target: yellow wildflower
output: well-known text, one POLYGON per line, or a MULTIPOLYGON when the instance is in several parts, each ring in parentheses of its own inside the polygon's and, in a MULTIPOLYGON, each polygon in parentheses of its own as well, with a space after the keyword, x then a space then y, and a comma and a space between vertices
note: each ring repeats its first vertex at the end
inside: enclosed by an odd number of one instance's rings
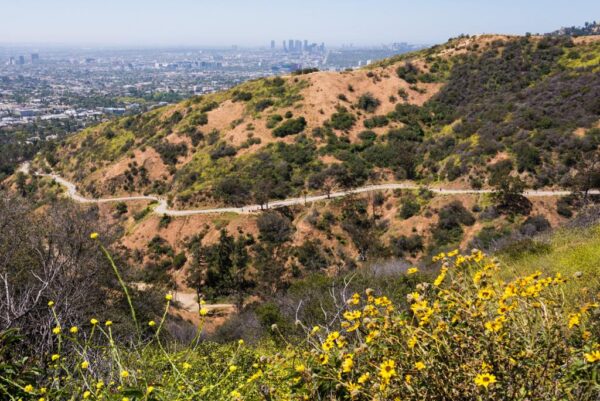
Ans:
POLYGON ((589 353, 585 353, 584 356, 587 362, 591 363, 595 363, 599 361, 600 361, 600 350, 596 350, 589 353))
POLYGON ((446 276, 448 269, 447 267, 442 267, 440 273, 433 283, 433 285, 437 287, 441 285, 441 284, 444 280, 446 276))
POLYGON ((123 372, 122 370, 120 374, 121 378, 128 378, 130 374, 129 373, 128 371, 124 370, 123 372))
POLYGON ((324 365, 328 363, 329 359, 329 358, 328 354, 321 354, 318 356, 319 362, 320 360, 321 365, 324 365))
POLYGON ((173 295, 171 294, 166 294, 165 296, 165 300, 167 301, 171 301, 173 299, 173 295))
POLYGON ((333 341, 327 340, 322 344, 322 348, 324 351, 328 351, 332 349, 334 345, 333 341))
POLYGON ((88 399, 90 397, 91 393, 90 391, 85 391, 83 394, 83 398, 86 399, 88 399))
POLYGON ((71 327, 69 331, 70 331, 71 334, 77 334, 78 332, 78 327, 74 326, 72 327, 71 327))
POLYGON ((414 364, 415 369, 417 369, 419 371, 423 370, 427 367, 426 366, 422 361, 419 361, 414 364))
POLYGON ((575 326, 579 326, 581 322, 581 314, 577 313, 573 314, 572 314, 569 316, 568 325, 569 328, 573 328, 575 326))
POLYGON ((201 309, 200 307, 199 314, 202 316, 206 316, 208 314, 209 310, 207 308, 203 307, 201 309))
POLYGON ((53 307, 55 303, 53 301, 49 301, 48 303, 48 307, 53 307))
POLYGON ((359 319, 361 316, 361 311, 357 310, 353 311, 348 311, 344 312, 343 317, 348 320, 351 321, 359 319))
POLYGON ((99 236, 100 235, 96 232, 94 232, 90 234, 90 238, 94 240, 98 238, 99 236))
POLYGON ((190 363, 186 362, 185 361, 182 365, 182 366, 184 370, 188 370, 192 368, 192 365, 190 363))
POLYGON ((53 361, 56 361, 60 359, 60 355, 57 354, 53 354, 51 357, 52 362, 53 361))
POLYGON ((92 325, 96 325, 100 322, 97 319, 93 318, 90 321, 90 322, 92 325))
POLYGON ((29 384, 24 387, 24 391, 27 393, 33 393, 34 389, 34 387, 30 384, 29 384))
POLYGON ((372 342, 380 333, 378 330, 375 330, 368 333, 365 339, 365 341, 367 344, 372 342))
POLYGON ((352 394, 350 395, 355 395, 360 391, 361 387, 361 386, 355 383, 350 382, 350 383, 347 384, 348 391, 352 394))
POLYGON ((395 361, 393 360, 386 360, 380 364, 380 375, 384 380, 388 380, 392 377, 396 375, 395 365, 395 361))
POLYGON ((342 371, 346 373, 351 371, 354 365, 353 358, 354 357, 350 354, 344 358, 344 359, 342 363, 342 371))
POLYGON ((56 335, 60 334, 61 332, 61 327, 59 326, 55 326, 57 327, 53 328, 52 332, 56 335))
POLYGON ((81 368, 85 370, 86 369, 89 367, 89 362, 87 361, 83 361, 80 366, 81 366, 81 368))
POLYGON ((408 269, 407 272, 408 275, 416 274, 419 270, 417 267, 412 267, 408 269))
POLYGON ((477 375, 474 381, 476 385, 484 387, 487 389, 490 384, 496 383, 496 378, 493 374, 486 373, 477 375))
POLYGON ((412 349, 416 346, 417 342, 417 338, 414 336, 407 341, 408 348, 412 349))
POLYGON ((369 379, 370 375, 368 372, 363 374, 358 378, 357 382, 360 384, 363 384, 369 379))
POLYGON ((493 297, 495 294, 494 290, 490 288, 484 288, 478 291, 478 298, 483 300, 487 300, 493 297))
POLYGON ((152 320, 148 322, 148 326, 153 327, 157 324, 156 323, 154 320, 152 320))

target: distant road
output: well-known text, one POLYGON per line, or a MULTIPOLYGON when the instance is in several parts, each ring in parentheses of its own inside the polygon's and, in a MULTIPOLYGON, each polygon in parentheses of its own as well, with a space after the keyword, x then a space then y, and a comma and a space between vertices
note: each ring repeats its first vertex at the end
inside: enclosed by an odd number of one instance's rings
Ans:
MULTIPOLYGON (((75 184, 55 174, 45 174, 35 172, 36 176, 50 177, 67 189, 67 194, 70 198, 79 203, 99 203, 122 202, 146 200, 158 202, 157 207, 153 209, 155 214, 177 217, 205 214, 234 213, 240 214, 251 213, 263 210, 268 206, 255 204, 238 207, 230 207, 186 210, 170 210, 166 199, 156 196, 137 196, 91 199, 79 194, 75 184)), ((331 192, 328 196, 327 194, 293 198, 269 202, 268 208, 274 208, 286 206, 301 205, 331 199, 343 197, 353 194, 399 189, 412 190, 425 188, 434 193, 441 195, 480 194, 494 193, 494 190, 482 189, 449 189, 437 187, 430 187, 408 183, 389 183, 365 186, 345 191, 331 192)), ((522 193, 528 197, 542 197, 563 196, 571 194, 571 191, 559 190, 529 190, 522 193)), ((18 171, 28 174, 30 173, 29 163, 24 163, 18 171)), ((589 194, 600 194, 599 190, 592 190, 589 194)))

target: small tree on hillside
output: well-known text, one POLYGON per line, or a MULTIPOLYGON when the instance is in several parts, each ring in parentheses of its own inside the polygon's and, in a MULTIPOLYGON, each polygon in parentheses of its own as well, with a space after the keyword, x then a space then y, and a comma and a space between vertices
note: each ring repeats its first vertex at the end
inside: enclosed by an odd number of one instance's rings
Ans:
POLYGON ((497 208, 501 213, 512 214, 520 214, 527 215, 531 212, 532 206, 531 202, 523 195, 525 188, 525 184, 519 177, 505 176, 497 181, 495 185, 495 191, 493 195, 493 198, 497 208))

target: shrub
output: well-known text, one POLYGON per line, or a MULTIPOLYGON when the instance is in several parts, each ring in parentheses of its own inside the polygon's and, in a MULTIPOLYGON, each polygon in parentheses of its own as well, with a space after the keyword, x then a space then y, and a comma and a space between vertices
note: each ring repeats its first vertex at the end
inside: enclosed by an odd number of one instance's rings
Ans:
POLYGON ((397 68, 396 72, 399 78, 404 80, 410 84, 416 84, 418 81, 417 77, 420 72, 418 68, 408 61, 406 64, 397 68))
POLYGON ((187 145, 183 143, 178 144, 174 144, 167 142, 163 141, 154 146, 154 148, 160 156, 164 163, 168 165, 175 165, 178 161, 179 157, 186 155, 188 151, 187 145))
POLYGON ((173 268, 177 269, 177 270, 183 267, 187 261, 187 257, 184 251, 175 255, 172 262, 173 268))
POLYGON ((365 127, 366 128, 370 129, 378 127, 383 127, 388 125, 389 121, 387 117, 385 116, 374 116, 374 117, 367 119, 365 119, 363 123, 365 127))
POLYGON ((402 219, 407 219, 412 217, 416 215, 421 211, 421 207, 418 201, 411 197, 407 197, 402 203, 399 214, 402 219))
POLYGON ((399 237, 393 237, 390 241, 390 248, 393 254, 398 257, 404 257, 405 253, 409 253, 413 257, 419 252, 421 252, 424 248, 423 238, 419 234, 414 234, 410 236, 403 235, 399 237))
POLYGON ((279 122, 283 121, 283 117, 281 115, 277 114, 273 114, 273 115, 268 116, 267 120, 266 127, 270 129, 274 128, 279 122))
POLYGON ((115 208, 117 215, 121 216, 127 213, 128 211, 128 207, 126 203, 124 202, 118 202, 115 206, 115 208))
POLYGON ((253 96, 252 93, 241 91, 234 91, 232 96, 232 100, 235 102, 240 101, 247 101, 251 100, 253 96))
POLYGON ((265 212, 260 215, 257 220, 257 224, 260 234, 260 239, 269 243, 278 244, 288 241, 293 233, 293 228, 289 219, 276 212, 265 212))
POLYGON ((210 155, 211 159, 216 160, 225 157, 229 157, 234 156, 237 152, 237 150, 231 145, 224 143, 219 143, 214 149, 210 151, 210 155))
POLYGON ((304 117, 298 117, 300 118, 286 120, 278 127, 273 130, 273 135, 276 137, 284 137, 297 134, 303 131, 306 127, 306 121, 304 117))
POLYGON ((358 105, 357 103, 358 108, 367 112, 373 112, 378 108, 381 103, 381 102, 370 93, 364 93, 366 94, 361 95, 359 99, 358 100, 358 105))
POLYGON ((261 112, 270 107, 273 106, 274 102, 270 99, 262 99, 256 103, 254 107, 256 112, 261 112))
POLYGON ((329 122, 332 128, 339 130, 347 131, 353 127, 356 121, 356 117, 345 108, 343 107, 339 107, 337 112, 332 115, 329 122))
POLYGON ((305 68, 296 70, 292 72, 292 75, 302 75, 314 73, 320 71, 318 70, 320 69, 312 67, 314 68, 305 68))
POLYGON ((189 121, 191 125, 196 126, 202 126, 208 124, 208 115, 203 112, 198 114, 194 114, 189 117, 189 121))
POLYGON ((201 107, 200 110, 201 113, 206 113, 215 109, 219 107, 219 103, 213 101, 206 104, 201 107))

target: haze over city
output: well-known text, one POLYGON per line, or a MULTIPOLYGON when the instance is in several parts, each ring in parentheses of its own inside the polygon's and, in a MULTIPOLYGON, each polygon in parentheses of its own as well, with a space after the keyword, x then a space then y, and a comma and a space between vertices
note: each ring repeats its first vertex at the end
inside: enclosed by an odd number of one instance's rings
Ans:
POLYGON ((283 1, 244 1, 238 0, 216 1, 98 0, 85 1, 69 0, 4 0, 1 7, 0 44, 71 44, 135 46, 266 46, 274 39, 279 45, 283 39, 295 37, 306 38, 310 41, 324 41, 332 45, 352 44, 357 45, 375 45, 400 41, 425 44, 438 43, 462 33, 496 33, 523 34, 527 32, 545 32, 567 25, 574 25, 600 14, 600 2, 589 0, 576 0, 568 2, 534 0, 522 1, 485 2, 472 0, 444 1, 440 0, 412 1, 379 0, 367 2, 356 0, 343 1, 335 0, 326 2, 311 0, 301 2, 283 1), (543 19, 539 12, 544 9, 543 19))

